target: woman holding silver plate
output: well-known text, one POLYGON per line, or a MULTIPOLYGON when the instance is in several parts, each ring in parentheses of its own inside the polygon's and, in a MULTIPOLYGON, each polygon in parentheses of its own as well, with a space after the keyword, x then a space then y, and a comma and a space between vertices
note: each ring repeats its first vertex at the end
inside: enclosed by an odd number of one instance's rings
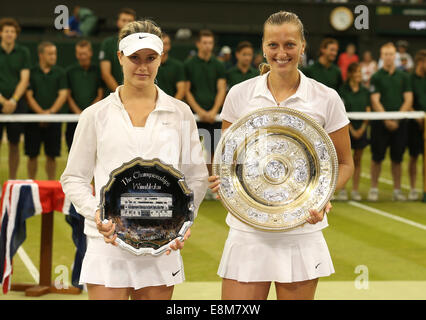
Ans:
POLYGON ((187 185, 194 192, 194 216, 207 190, 208 174, 199 139, 195 120, 190 108, 184 103, 166 94, 160 89, 154 83, 161 60, 163 45, 160 28, 150 20, 130 22, 120 32, 118 57, 123 70, 124 83, 106 98, 85 109, 80 116, 66 168, 61 178, 62 187, 68 199, 74 204, 76 211, 85 217, 85 231, 88 241, 88 245, 81 271, 80 284, 87 284, 89 299, 171 299, 174 285, 184 281, 183 264, 179 249, 183 248, 184 242, 190 235, 189 228, 182 242, 177 239, 170 246, 171 250, 160 256, 142 255, 134 255, 116 246, 115 224, 110 220, 106 222, 101 221, 99 208, 101 188, 107 183, 111 172, 128 161, 140 157, 146 160, 157 158, 175 168, 184 174, 187 185), (95 195, 93 195, 91 183, 94 178, 95 195))
MULTIPOLYGON (((313 299, 319 277, 329 276, 334 270, 329 251, 321 230, 328 226, 326 213, 330 211, 332 205, 328 202, 322 210, 309 210, 310 215, 302 225, 282 232, 270 232, 259 230, 228 213, 226 221, 230 228, 218 272, 223 279, 222 286, 222 299, 267 299, 271 283, 274 281, 278 299, 313 299)), ((234 86, 227 95, 221 114, 223 131, 248 114, 261 108, 274 107, 286 107, 303 113, 316 120, 329 136, 335 148, 338 160, 338 173, 336 188, 341 188, 353 174, 353 162, 351 154, 348 126, 349 121, 346 115, 344 105, 336 91, 306 76, 297 69, 305 48, 306 42, 304 36, 303 25, 296 14, 281 11, 270 16, 265 22, 262 45, 264 54, 268 64, 262 66, 261 75, 234 86)), ((221 181, 218 176, 210 176, 210 190, 218 193, 221 181)))

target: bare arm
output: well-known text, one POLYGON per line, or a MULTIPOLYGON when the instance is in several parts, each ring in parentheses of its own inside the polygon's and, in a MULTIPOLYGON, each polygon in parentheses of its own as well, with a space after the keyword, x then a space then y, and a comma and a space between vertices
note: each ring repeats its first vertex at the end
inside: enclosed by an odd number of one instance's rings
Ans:
POLYGON ((30 76, 30 70, 28 69, 22 69, 20 73, 20 80, 16 88, 12 97, 13 97, 17 100, 19 100, 25 93, 28 87, 30 76))
POLYGON ((27 90, 26 95, 27 101, 29 106, 34 112, 38 114, 42 114, 46 113, 46 112, 38 103, 35 99, 33 94, 33 90, 27 90))
POLYGON ((185 96, 185 88, 186 86, 185 81, 179 81, 176 83, 176 87, 177 91, 175 95, 175 98, 179 100, 183 100, 185 96))
POLYGON ((99 87, 101 88, 98 88, 97 92, 97 96, 92 102, 92 104, 94 104, 100 101, 101 100, 102 100, 104 93, 104 92, 103 88, 99 87))
POLYGON ((213 112, 216 114, 218 113, 224 102, 226 94, 226 79, 218 79, 217 84, 217 93, 216 95, 214 104, 211 110, 213 112))
POLYGON ((82 112, 81 108, 77 105, 75 101, 72 97, 71 95, 71 91, 70 91, 67 97, 67 101, 71 111, 75 114, 80 114, 82 112))
POLYGON ((204 114, 205 112, 205 111, 197 102, 191 92, 191 83, 190 81, 186 81, 185 90, 185 95, 187 103, 188 103, 192 110, 200 116, 200 114, 204 114))
POLYGON ((353 173, 354 169, 354 165, 351 150, 351 145, 349 135, 349 127, 348 125, 336 131, 329 134, 330 137, 335 147, 338 159, 338 163, 339 171, 336 188, 338 190, 344 187, 346 183, 351 177, 353 173))
POLYGON ((27 89, 29 81, 30 73, 29 69, 23 69, 20 73, 20 79, 11 98, 7 100, 2 96, 0 99, 0 103, 3 107, 1 108, 3 113, 7 114, 11 114, 12 113, 16 110, 17 104, 17 103, 24 94, 27 89))
POLYGON ((115 91, 118 86, 118 84, 114 77, 112 76, 111 71, 111 62, 106 60, 100 62, 101 76, 103 80, 109 89, 109 90, 114 91, 115 91))
POLYGON ((225 120, 223 120, 222 123, 222 134, 224 133, 226 129, 228 129, 232 124, 232 123, 225 120))
POLYGON ((403 96, 404 100, 402 106, 400 107, 400 111, 402 112, 409 111, 413 111, 412 105, 413 103, 413 93, 410 91, 406 91, 408 92, 404 92, 403 96))
POLYGON ((57 113, 62 107, 66 101, 67 99, 69 89, 60 89, 58 93, 58 96, 53 104, 48 111, 52 114, 57 113))
POLYGON ((373 111, 380 112, 385 112, 385 110, 383 106, 380 101, 380 93, 375 93, 371 94, 371 103, 373 111))

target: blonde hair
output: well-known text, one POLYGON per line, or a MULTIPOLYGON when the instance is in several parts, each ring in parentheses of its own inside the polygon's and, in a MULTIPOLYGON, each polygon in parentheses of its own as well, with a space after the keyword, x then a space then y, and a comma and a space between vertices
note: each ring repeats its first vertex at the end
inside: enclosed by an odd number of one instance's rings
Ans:
POLYGON ((396 47, 394 43, 392 42, 388 42, 384 44, 383 44, 380 49, 380 51, 385 48, 394 48, 396 52, 396 47))
POLYGON ((161 38, 162 32, 160 28, 154 21, 147 19, 143 20, 135 21, 127 23, 121 30, 120 30, 118 38, 118 43, 124 38, 129 35, 142 32, 143 33, 150 33, 155 35, 161 38))
MULTIPOLYGON (((265 27, 268 25, 274 25, 278 26, 287 23, 291 23, 295 25, 299 28, 300 36, 303 42, 305 42, 304 27, 301 21, 297 15, 291 12, 285 11, 279 11, 269 16, 265 22, 263 28, 263 33, 265 33, 265 27)), ((261 75, 267 73, 271 68, 269 64, 265 63, 261 63, 259 66, 260 73, 261 75)))

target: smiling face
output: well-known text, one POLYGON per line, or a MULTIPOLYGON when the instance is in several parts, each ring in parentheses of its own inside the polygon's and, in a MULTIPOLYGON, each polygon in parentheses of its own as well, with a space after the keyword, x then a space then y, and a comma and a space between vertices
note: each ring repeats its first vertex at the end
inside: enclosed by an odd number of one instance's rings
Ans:
POLYGON ((80 65, 84 67, 90 65, 91 59, 93 54, 92 50, 90 46, 76 46, 76 58, 80 65))
POLYGON ((284 24, 278 25, 265 24, 262 47, 268 63, 271 67, 271 71, 281 74, 285 74, 289 72, 293 72, 297 70, 300 58, 304 51, 305 47, 305 42, 302 40, 301 33, 298 26, 293 23, 282 23, 284 24))
POLYGON ((321 55, 325 57, 325 59, 329 62, 334 62, 337 56, 339 48, 337 43, 329 43, 325 48, 321 49, 321 55))
POLYGON ((160 55, 152 49, 141 49, 130 55, 126 56, 120 52, 119 55, 119 60, 123 70, 124 82, 138 88, 143 88, 149 85, 153 85, 160 65, 161 61, 160 55))

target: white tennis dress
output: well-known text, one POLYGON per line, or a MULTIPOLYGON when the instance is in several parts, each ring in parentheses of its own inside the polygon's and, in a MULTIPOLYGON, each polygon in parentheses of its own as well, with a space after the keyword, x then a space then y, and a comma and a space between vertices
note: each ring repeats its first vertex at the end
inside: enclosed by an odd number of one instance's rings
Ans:
MULTIPOLYGON (((228 212, 226 221, 230 228, 218 271, 218 275, 224 278, 236 280, 243 282, 272 281, 285 283, 303 281, 330 275, 335 272, 329 251, 321 230, 328 226, 327 216, 320 222, 313 225, 306 223, 289 231, 273 233, 258 230, 242 222, 228 212)), ((314 80, 307 77, 299 71, 301 79, 296 93, 278 105, 303 112, 315 120, 329 133, 340 129, 349 123, 343 103, 336 91, 314 80)), ((269 72, 263 75, 247 80, 231 88, 226 98, 220 115, 223 120, 233 123, 247 114, 260 108, 278 106, 267 86, 269 72)))
POLYGON ((136 256, 120 248, 104 242, 103 237, 98 231, 94 220, 96 211, 100 202, 100 190, 108 181, 110 172, 123 164, 137 157, 149 160, 157 157, 165 163, 170 164, 183 173, 188 186, 194 193, 195 215, 207 189, 208 183, 208 173, 204 159, 195 120, 191 109, 184 103, 167 95, 157 87, 158 96, 155 109, 149 115, 144 128, 133 127, 131 120, 120 99, 118 86, 116 91, 97 103, 84 110, 80 116, 65 170, 61 177, 61 183, 64 191, 79 213, 85 217, 85 233, 88 239, 88 247, 83 261, 80 280, 80 284, 91 283, 115 288, 126 287, 137 289, 149 286, 174 285, 185 280, 182 258, 179 251, 172 251, 169 256, 164 254, 158 257, 146 256, 136 256), (91 182, 94 177, 95 195, 92 194, 91 182))

